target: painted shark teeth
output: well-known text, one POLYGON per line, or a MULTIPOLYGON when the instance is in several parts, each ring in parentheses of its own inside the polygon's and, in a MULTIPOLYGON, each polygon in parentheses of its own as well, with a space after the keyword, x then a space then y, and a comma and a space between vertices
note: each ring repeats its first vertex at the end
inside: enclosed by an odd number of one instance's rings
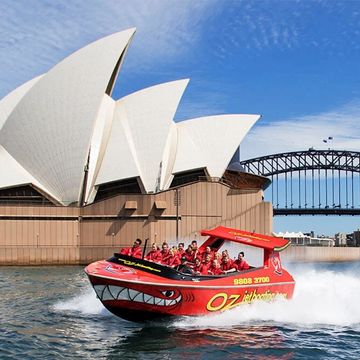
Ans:
POLYGON ((146 294, 143 294, 143 302, 148 303, 153 303, 153 299, 155 299, 151 296, 146 294))
POLYGON ((105 287, 104 285, 96 285, 95 284, 94 289, 99 299, 102 299, 102 294, 105 287))
POLYGON ((139 292, 131 289, 128 289, 128 296, 130 300, 134 301, 136 297, 140 294, 139 292))
POLYGON ((124 291, 124 288, 123 287, 119 287, 110 285, 109 287, 108 285, 109 289, 109 290, 112 295, 115 300, 123 289, 124 291))
POLYGON ((94 285, 94 289, 98 297, 101 301, 116 300, 123 300, 137 302, 154 305, 161 306, 171 306, 177 304, 181 299, 181 294, 175 299, 166 299, 152 296, 148 294, 140 292, 136 290, 127 288, 110 285, 94 285))

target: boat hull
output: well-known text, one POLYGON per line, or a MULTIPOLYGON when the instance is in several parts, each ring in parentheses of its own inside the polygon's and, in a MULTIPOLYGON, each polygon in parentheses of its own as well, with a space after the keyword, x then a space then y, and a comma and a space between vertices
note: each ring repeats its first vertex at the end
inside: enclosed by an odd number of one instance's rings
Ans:
POLYGON ((164 277, 157 275, 159 266, 141 260, 129 262, 131 267, 106 261, 101 261, 89 265, 85 270, 98 297, 105 307, 114 314, 127 320, 136 321, 145 321, 176 316, 202 316, 222 312, 238 306, 260 300, 265 301, 272 301, 278 299, 290 299, 293 294, 295 283, 292 277, 286 270, 282 269, 280 273, 273 268, 256 268, 242 272, 238 272, 219 277, 182 276, 178 277, 173 269, 174 277, 164 277))

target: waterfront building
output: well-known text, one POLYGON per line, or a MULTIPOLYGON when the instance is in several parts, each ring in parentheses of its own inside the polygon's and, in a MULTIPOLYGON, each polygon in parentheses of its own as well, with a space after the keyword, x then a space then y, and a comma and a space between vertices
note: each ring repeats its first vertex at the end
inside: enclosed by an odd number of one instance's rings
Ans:
POLYGON ((111 95, 135 29, 129 29, 94 42, 70 55, 47 72, 29 81, 13 91, 0 101, 0 159, 2 166, 0 177, 0 264, 86 263, 104 257, 139 238, 159 243, 164 240, 193 239, 201 229, 222 225, 268 234, 272 232, 272 205, 263 201, 263 190, 269 183, 268 179, 242 172, 234 156, 242 140, 260 116, 238 114, 210 116, 178 122, 173 121, 175 113, 189 79, 176 80, 144 89, 116 100, 111 95))
POLYGON ((347 233, 346 238, 347 238, 346 242, 347 240, 347 246, 352 247, 356 246, 355 245, 354 237, 354 233, 347 233))
POLYGON ((274 233, 274 236, 281 237, 285 238, 291 241, 292 246, 321 246, 334 247, 335 245, 335 240, 331 238, 323 237, 313 237, 308 234, 307 235, 301 232, 281 232, 277 233, 274 233))
POLYGON ((353 242, 354 246, 358 246, 359 248, 360 244, 360 229, 359 229, 353 232, 353 242))
POLYGON ((335 246, 346 246, 347 244, 347 238, 346 233, 338 233, 336 234, 335 235, 335 246))

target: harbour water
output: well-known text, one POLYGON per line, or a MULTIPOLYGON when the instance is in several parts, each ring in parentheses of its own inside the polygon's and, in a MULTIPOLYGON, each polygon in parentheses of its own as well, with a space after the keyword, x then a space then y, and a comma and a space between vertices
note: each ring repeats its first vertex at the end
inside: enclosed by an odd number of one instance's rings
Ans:
POLYGON ((324 264, 300 264, 287 266, 297 281, 294 299, 290 301, 280 301, 272 304, 262 303, 243 305, 219 315, 197 318, 180 318, 171 322, 142 325, 121 320, 107 312, 96 298, 81 267, 0 267, 0 359, 177 359, 360 359, 360 263, 329 263, 324 264))

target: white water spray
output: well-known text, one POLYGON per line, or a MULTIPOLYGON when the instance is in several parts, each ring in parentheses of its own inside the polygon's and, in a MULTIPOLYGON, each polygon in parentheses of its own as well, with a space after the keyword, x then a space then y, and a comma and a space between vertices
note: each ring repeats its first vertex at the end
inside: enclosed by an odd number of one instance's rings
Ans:
POLYGON ((76 312, 84 314, 101 315, 108 315, 110 314, 104 307, 100 301, 97 297, 93 289, 88 285, 79 295, 65 301, 60 301, 55 304, 53 308, 57 311, 68 312, 76 312))
MULTIPOLYGON (((271 303, 259 302, 248 305, 239 305, 238 307, 220 314, 194 318, 183 318, 175 322, 174 326, 182 328, 218 328, 258 322, 265 322, 271 324, 275 322, 280 323, 310 325, 317 324, 345 326, 355 324, 360 324, 360 308, 357 303, 360 296, 360 286, 359 267, 354 268, 350 271, 341 272, 308 268, 308 264, 304 264, 294 270, 289 269, 296 281, 295 292, 292 300, 281 300, 271 303)), ((96 297, 95 293, 91 287, 87 286, 80 295, 65 301, 60 301, 53 306, 56 311, 73 312, 105 316, 112 316, 96 297)))
POLYGON ((278 323, 309 325, 317 324, 346 326, 354 324, 360 324, 360 308, 357 303, 360 296, 360 280, 358 276, 359 268, 352 272, 337 272, 329 270, 322 270, 306 269, 307 265, 303 263, 303 270, 290 271, 296 280, 295 294, 292 300, 281 300, 271 303, 259 302, 247 305, 239 305, 238 307, 220 314, 196 318, 188 318, 177 321, 174 325, 181 328, 223 328, 242 324, 265 323, 269 324, 278 323))

